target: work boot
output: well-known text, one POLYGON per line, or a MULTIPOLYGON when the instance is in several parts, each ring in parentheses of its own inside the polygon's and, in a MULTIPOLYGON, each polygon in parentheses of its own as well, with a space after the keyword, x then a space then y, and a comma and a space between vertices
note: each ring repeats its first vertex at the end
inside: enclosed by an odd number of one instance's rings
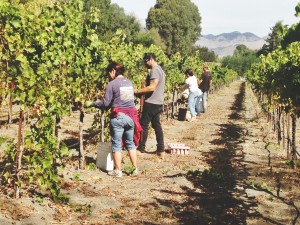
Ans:
POLYGON ((165 154, 165 152, 157 152, 157 157, 162 160, 164 160, 165 154))

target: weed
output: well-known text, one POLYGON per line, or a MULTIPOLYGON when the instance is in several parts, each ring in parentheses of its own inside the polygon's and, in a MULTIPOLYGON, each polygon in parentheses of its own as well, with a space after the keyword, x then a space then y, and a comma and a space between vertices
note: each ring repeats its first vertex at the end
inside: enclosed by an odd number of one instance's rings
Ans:
POLYGON ((75 210, 77 213, 81 213, 86 215, 90 215, 91 213, 91 205, 89 204, 85 204, 83 205, 77 205, 75 209, 75 210))
POLYGON ((256 177, 261 177, 265 174, 261 172, 257 172, 256 175, 256 177))
POLYGON ((188 170, 187 175, 195 177, 201 177, 203 172, 198 169, 196 170, 188 170))
POLYGON ((300 167, 300 160, 296 161, 291 160, 287 160, 287 162, 286 160, 284 164, 290 166, 292 166, 297 165, 295 166, 300 167))
POLYGON ((117 213, 115 215, 114 213, 111 217, 114 219, 122 219, 123 217, 123 216, 117 213))
POLYGON ((90 164, 86 165, 86 169, 89 170, 96 170, 97 168, 96 164, 94 163, 88 163, 90 164))
POLYGON ((131 165, 125 165, 123 168, 123 172, 124 170, 127 174, 131 174, 135 168, 136 167, 134 167, 131 165))
POLYGON ((43 203, 44 199, 43 197, 37 197, 35 200, 35 202, 39 203, 39 204, 43 203))
POLYGON ((72 180, 76 181, 80 181, 83 179, 80 178, 81 174, 79 173, 75 173, 72 179, 72 180))
POLYGON ((0 145, 4 143, 7 139, 3 137, 0 137, 0 145))
POLYGON ((172 170, 168 168, 169 169, 165 169, 162 173, 166 175, 167 174, 172 170))
POLYGON ((269 192, 271 192, 271 188, 264 182, 261 186, 261 188, 268 191, 269 192))
POLYGON ((204 170, 203 173, 203 178, 214 180, 218 180, 221 181, 225 179, 224 174, 223 172, 217 171, 213 169, 209 169, 211 170, 204 170))

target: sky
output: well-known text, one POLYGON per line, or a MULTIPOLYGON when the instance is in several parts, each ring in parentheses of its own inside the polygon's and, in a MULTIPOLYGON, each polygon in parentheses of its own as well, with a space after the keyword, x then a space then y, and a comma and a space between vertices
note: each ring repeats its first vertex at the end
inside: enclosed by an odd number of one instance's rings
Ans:
MULTIPOLYGON (((215 35, 223 33, 229 33, 234 31, 238 31, 242 33, 246 32, 250 32, 260 37, 265 37, 271 32, 271 28, 279 21, 282 21, 284 25, 289 25, 300 22, 300 17, 295 17, 295 8, 299 0, 191 0, 198 7, 201 18, 202 35, 213 34, 215 35)), ((140 22, 145 27, 145 20, 147 17, 149 9, 155 5, 156 0, 111 0, 112 3, 116 3, 125 10, 126 14, 134 15, 140 22)))

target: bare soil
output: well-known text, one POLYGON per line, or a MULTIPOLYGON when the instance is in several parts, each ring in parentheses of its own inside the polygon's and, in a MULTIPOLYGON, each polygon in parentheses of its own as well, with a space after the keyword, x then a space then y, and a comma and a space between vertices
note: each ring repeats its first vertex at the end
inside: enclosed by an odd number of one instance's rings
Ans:
MULTIPOLYGON (((138 156, 140 174, 134 178, 127 174, 130 163, 127 154, 123 154, 123 177, 119 179, 108 176, 106 172, 98 169, 78 170, 78 161, 76 157, 65 159, 66 166, 62 171, 62 192, 70 197, 70 202, 66 204, 57 204, 46 198, 40 204, 36 197, 31 197, 23 191, 22 199, 15 199, 0 191, 0 225, 17 224, 31 224, 35 225, 52 224, 91 224, 145 224, 149 225, 170 224, 229 225, 244 224, 275 225, 300 224, 300 169, 291 169, 286 163, 286 153, 279 150, 275 137, 252 92, 244 81, 236 81, 226 87, 210 95, 208 102, 208 110, 198 120, 191 122, 163 118, 163 126, 165 137, 165 143, 182 143, 190 147, 190 154, 183 155, 173 154, 167 154, 164 161, 159 160, 154 153, 156 147, 155 134, 151 131, 147 146, 148 153, 144 153, 138 156)), ((65 138, 75 141, 78 133, 78 114, 63 120, 65 138)), ((86 141, 85 149, 88 153, 88 161, 96 164, 97 150, 97 145, 93 139, 86 141)), ((14 136, 17 124, 8 126, 1 126, 1 136, 14 136)), ((93 115, 89 115, 86 119, 84 130, 88 132, 92 122, 93 115)), ((76 156, 76 147, 74 151, 76 156)))

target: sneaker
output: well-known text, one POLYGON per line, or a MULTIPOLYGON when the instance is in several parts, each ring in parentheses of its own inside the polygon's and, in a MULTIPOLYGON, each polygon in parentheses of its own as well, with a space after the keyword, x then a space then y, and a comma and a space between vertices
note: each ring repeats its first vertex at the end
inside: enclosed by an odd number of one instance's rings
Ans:
POLYGON ((189 121, 191 122, 196 120, 196 116, 193 116, 189 121))
POLYGON ((138 175, 139 171, 138 168, 136 168, 131 172, 130 176, 134 176, 138 175))
POLYGON ((122 176, 122 171, 121 171, 111 170, 113 171, 109 171, 108 174, 109 176, 118 177, 116 178, 121 178, 122 176))

